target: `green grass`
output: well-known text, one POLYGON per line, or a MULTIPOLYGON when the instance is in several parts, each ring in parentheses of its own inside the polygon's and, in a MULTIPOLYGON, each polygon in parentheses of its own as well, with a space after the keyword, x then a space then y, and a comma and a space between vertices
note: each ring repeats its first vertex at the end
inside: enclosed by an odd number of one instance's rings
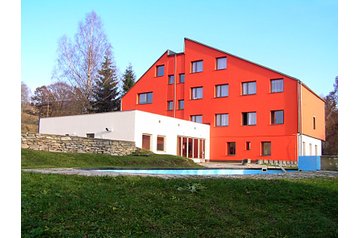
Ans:
POLYGON ((229 179, 165 179, 149 177, 130 176, 108 177, 94 177, 38 174, 23 172, 22 177, 22 237, 266 237, 338 237, 338 179, 273 180, 229 179))
MULTIPOLYGON (((338 178, 330 178, 264 180, 216 178, 206 179, 185 178, 167 179, 151 177, 129 176, 107 177, 91 177, 72 175, 39 174, 22 172, 22 198, 21 202, 22 216, 22 237, 266 237, 338 237, 338 178)), ((199 167, 189 160, 174 156, 151 155, 147 157, 143 156, 127 156, 123 157, 103 155, 42 152, 22 149, 22 168, 75 167, 79 168, 120 167, 145 168, 164 167, 199 167)))
POLYGON ((25 149, 21 149, 21 164, 22 168, 104 168, 108 167, 125 168, 197 168, 203 167, 196 164, 191 160, 181 157, 170 155, 165 155, 149 154, 149 156, 114 156, 102 154, 68 153, 63 153, 39 151, 25 149))

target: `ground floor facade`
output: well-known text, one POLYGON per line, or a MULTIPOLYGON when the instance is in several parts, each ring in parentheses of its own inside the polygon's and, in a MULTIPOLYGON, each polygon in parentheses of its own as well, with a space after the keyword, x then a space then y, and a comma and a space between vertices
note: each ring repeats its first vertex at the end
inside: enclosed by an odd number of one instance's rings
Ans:
POLYGON ((46 134, 64 135, 119 140, 123 140, 135 142, 135 146, 159 154, 169 154, 176 155, 192 159, 197 162, 202 161, 228 161, 255 163, 271 163, 286 162, 290 164, 297 162, 299 156, 320 156, 322 147, 320 139, 301 134, 266 136, 242 136, 238 135, 226 136, 216 136, 211 134, 210 126, 203 124, 175 118, 137 110, 126 111, 70 116, 47 118, 40 118, 39 133, 46 134))
POLYGON ((322 149, 322 141, 318 139, 306 135, 298 134, 292 135, 259 136, 229 136, 211 137, 211 145, 210 152, 211 150, 210 161, 234 161, 245 162, 247 161, 252 163, 259 162, 270 162, 274 161, 297 162, 299 156, 320 156, 322 149))
POLYGON ((65 135, 103 139, 122 140, 131 141, 135 142, 136 147, 151 151, 158 154, 167 154, 178 155, 192 159, 197 162, 210 159, 210 127, 206 125, 156 114, 135 110, 129 111, 102 113, 60 117, 44 118, 40 118, 39 133, 44 134, 48 134, 65 135))
POLYGON ((291 135, 289 136, 230 136, 215 138, 211 138, 212 147, 211 148, 211 160, 216 161, 249 161, 253 162, 266 160, 269 161, 297 161, 297 135, 291 135))

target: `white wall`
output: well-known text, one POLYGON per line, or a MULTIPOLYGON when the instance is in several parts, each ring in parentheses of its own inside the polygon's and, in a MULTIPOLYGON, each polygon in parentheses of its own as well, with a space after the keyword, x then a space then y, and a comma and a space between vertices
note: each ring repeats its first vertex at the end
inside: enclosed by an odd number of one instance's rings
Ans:
POLYGON ((101 113, 60 117, 42 118, 40 120, 39 132, 43 134, 48 134, 63 135, 67 134, 75 136, 86 137, 86 133, 95 133, 95 138, 134 141, 137 147, 142 147, 142 135, 145 134, 151 135, 151 151, 160 154, 171 154, 176 155, 177 151, 177 136, 184 136, 205 139, 205 159, 209 161, 210 149, 210 126, 193 122, 160 115, 136 110, 128 111, 101 113), (157 135, 165 136, 164 145, 164 151, 157 151, 157 135), (105 128, 110 129, 109 133, 105 128))
POLYGON ((316 155, 320 156, 322 152, 322 141, 318 139, 304 135, 300 135, 299 137, 300 137, 299 141, 301 141, 301 148, 299 156, 312 156, 316 155), (315 149, 317 145, 317 155, 315 149))
POLYGON ((180 136, 199 138, 205 139, 205 159, 209 161, 210 149, 210 126, 208 125, 193 122, 160 115, 141 111, 136 111, 135 138, 136 146, 141 147, 142 143, 142 134, 146 134, 151 135, 151 151, 160 154, 177 154, 177 137, 180 136), (164 152, 158 151, 156 149, 157 142, 156 142, 158 134, 160 136, 165 136, 164 152))
POLYGON ((50 134, 63 135, 67 134, 75 136, 86 137, 86 133, 95 133, 95 138, 134 141, 134 131, 135 115, 134 111, 127 111, 123 112, 114 112, 90 114, 60 117, 42 118, 40 120, 39 132, 45 134, 50 134), (108 133, 105 128, 111 129, 108 133))

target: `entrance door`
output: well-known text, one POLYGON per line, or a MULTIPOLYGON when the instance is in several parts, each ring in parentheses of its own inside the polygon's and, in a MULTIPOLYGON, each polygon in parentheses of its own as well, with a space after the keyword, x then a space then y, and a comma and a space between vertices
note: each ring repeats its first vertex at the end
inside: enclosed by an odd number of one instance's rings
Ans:
POLYGON ((150 150, 150 141, 151 137, 152 136, 148 135, 143 134, 142 137, 142 149, 149 150, 150 150))
POLYGON ((177 149, 177 155, 188 158, 199 159, 204 159, 205 157, 205 139, 196 138, 192 138, 180 136, 178 136, 177 141, 178 148, 177 149))

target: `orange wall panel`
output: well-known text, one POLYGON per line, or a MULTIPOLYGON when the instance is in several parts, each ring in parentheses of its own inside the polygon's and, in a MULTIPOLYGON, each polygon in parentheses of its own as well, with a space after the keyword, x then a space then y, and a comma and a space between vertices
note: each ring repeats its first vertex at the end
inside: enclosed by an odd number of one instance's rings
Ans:
POLYGON ((325 140, 325 102, 320 98, 316 95, 311 92, 306 86, 302 85, 301 88, 301 95, 302 101, 301 103, 302 107, 301 112, 302 110, 302 118, 301 122, 302 126, 302 133, 309 136, 322 140, 325 140), (315 129, 314 126, 313 117, 315 120, 315 129))

